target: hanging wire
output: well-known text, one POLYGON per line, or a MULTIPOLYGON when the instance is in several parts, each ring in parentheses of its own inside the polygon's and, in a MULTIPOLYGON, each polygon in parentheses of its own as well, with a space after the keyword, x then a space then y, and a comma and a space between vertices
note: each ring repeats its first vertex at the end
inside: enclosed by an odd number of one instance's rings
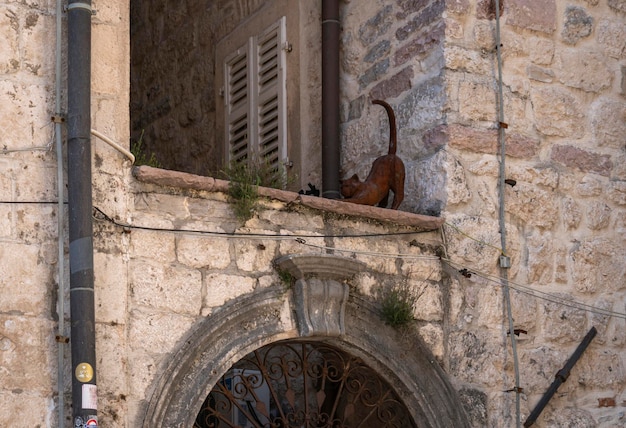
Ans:
MULTIPOLYGON (((418 255, 398 253, 385 253, 370 251, 362 251, 351 249, 344 249, 315 244, 307 242, 305 238, 369 238, 395 236, 399 234, 421 233, 419 232, 402 232, 382 234, 330 235, 296 234, 290 235, 218 232, 184 229, 162 228, 138 226, 115 221, 98 208, 94 206, 94 218, 99 221, 105 221, 127 230, 134 229, 170 233, 178 233, 208 235, 229 238, 285 240, 293 240, 299 244, 318 249, 367 256, 396 258, 406 260, 439 260, 458 270, 466 270, 491 282, 501 285, 501 277, 484 272, 462 263, 450 260, 444 249, 444 257, 425 255, 418 255)), ((626 319, 626 313, 615 312, 572 300, 565 299, 533 288, 529 286, 509 281, 510 287, 521 293, 535 298, 605 316, 626 319)), ((446 241, 445 232, 441 227, 442 238, 446 241)), ((484 243, 481 241, 472 237, 476 242, 484 243)), ((464 231, 463 236, 468 236, 464 231)))
MULTIPOLYGON (((533 288, 527 285, 520 284, 509 280, 508 284, 512 289, 529 296, 561 305, 604 316, 626 319, 626 313, 619 312, 601 308, 571 299, 563 298, 556 295, 533 288)), ((501 277, 480 271, 462 263, 456 262, 446 258, 442 258, 442 262, 447 264, 456 270, 471 273, 495 284, 501 285, 501 277)))
POLYGON ((123 223, 115 220, 109 216, 99 208, 95 206, 93 208, 93 216, 95 220, 108 222, 122 228, 151 231, 208 235, 234 238, 255 239, 278 239, 311 238, 366 238, 413 235, 432 232, 430 230, 422 231, 418 230, 398 232, 374 233, 350 234, 297 234, 287 235, 254 233, 230 232, 211 231, 191 229, 182 229, 142 226, 123 223))

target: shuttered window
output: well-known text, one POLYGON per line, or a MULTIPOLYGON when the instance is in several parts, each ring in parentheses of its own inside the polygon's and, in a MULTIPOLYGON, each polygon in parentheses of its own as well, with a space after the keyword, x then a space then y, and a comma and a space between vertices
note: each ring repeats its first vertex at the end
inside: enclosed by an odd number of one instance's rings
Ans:
POLYGON ((227 144, 228 161, 243 162, 259 160, 271 166, 274 170, 279 171, 282 163, 287 160, 286 127, 286 61, 285 54, 286 32, 285 17, 278 21, 260 34, 249 38, 248 43, 225 58, 224 65, 225 87, 225 140, 227 144))

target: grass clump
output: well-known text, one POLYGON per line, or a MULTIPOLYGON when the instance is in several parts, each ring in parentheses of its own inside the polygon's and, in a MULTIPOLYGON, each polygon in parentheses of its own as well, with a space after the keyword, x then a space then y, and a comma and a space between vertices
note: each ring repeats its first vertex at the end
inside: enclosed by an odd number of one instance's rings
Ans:
POLYGON ((232 162, 226 170, 222 171, 222 175, 229 181, 228 195, 231 201, 236 216, 239 220, 244 222, 250 219, 258 209, 259 196, 258 191, 258 186, 280 188, 284 187, 286 174, 285 171, 278 170, 267 162, 232 162))
POLYGON ((394 286, 385 292, 382 299, 382 317, 385 323, 395 328, 403 327, 415 320, 413 312, 417 297, 413 291, 409 288, 408 284, 402 284, 394 286))
POLYGON ((162 166, 152 151, 148 157, 143 148, 143 142, 144 130, 142 130, 141 134, 138 140, 131 144, 131 153, 135 156, 135 160, 134 164, 138 166, 141 165, 145 165, 157 168, 161 168, 162 166))

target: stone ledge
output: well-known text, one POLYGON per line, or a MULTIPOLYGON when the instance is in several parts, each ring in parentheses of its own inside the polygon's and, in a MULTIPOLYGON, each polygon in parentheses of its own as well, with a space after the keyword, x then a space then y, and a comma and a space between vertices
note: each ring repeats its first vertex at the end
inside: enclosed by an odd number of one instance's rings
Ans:
MULTIPOLYGON (((441 227, 444 222, 443 218, 423 215, 371 206, 361 205, 330 199, 299 194, 294 192, 270 188, 259 187, 259 195, 291 204, 298 204, 314 209, 343 215, 363 217, 415 228, 421 231, 435 230, 441 227)), ((145 166, 133 167, 133 176, 140 182, 158 185, 160 186, 211 192, 228 192, 228 181, 181 172, 167 170, 145 166)))

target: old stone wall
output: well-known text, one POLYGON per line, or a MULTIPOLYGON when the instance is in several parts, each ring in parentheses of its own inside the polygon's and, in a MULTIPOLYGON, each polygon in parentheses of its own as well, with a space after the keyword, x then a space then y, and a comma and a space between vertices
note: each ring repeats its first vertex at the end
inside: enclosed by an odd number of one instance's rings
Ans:
MULTIPOLYGON (((58 207, 57 158, 55 147, 55 126, 51 119, 55 115, 63 117, 66 111, 65 52, 60 52, 62 64, 60 111, 55 108, 55 65, 56 1, 2 1, 0 5, 0 31, 4 46, 0 50, 0 82, 2 98, 0 105, 0 218, 0 347, 0 427, 57 426, 57 409, 59 392, 65 396, 67 422, 69 426, 70 379, 69 346, 65 345, 65 385, 57 384, 57 357, 58 311, 57 307, 58 285, 62 279, 68 285, 67 232, 65 227, 61 230, 62 256, 58 256, 59 216, 63 216, 61 224, 67 224, 66 209, 62 215, 58 207)), ((128 141, 128 82, 129 78, 128 5, 124 2, 107 2, 93 1, 97 13, 93 18, 92 34, 93 40, 92 127, 116 142, 128 141)), ((127 197, 119 190, 128 187, 128 163, 123 156, 95 138, 92 142, 94 181, 100 184, 95 191, 96 199, 109 201, 112 211, 117 213, 126 211, 127 197)), ((66 18, 62 15, 62 44, 66 43, 66 18)), ((65 314, 67 318, 69 302, 66 295, 65 314)), ((63 335, 70 335, 67 324, 63 335)), ((67 201, 67 194, 63 190, 62 198, 67 201)))
MULTIPOLYGON (((529 332, 518 337, 523 414, 527 416, 565 360, 592 325, 600 332, 559 399, 554 399, 542 421, 549 426, 568 422, 586 426, 622 424, 624 373, 624 313, 626 297, 624 222, 624 143, 626 136, 626 93, 623 87, 626 25, 623 2, 583 2, 512 0, 502 2, 500 18, 506 154, 505 178, 513 181, 505 189, 506 251, 513 261, 509 274, 515 285, 531 286, 556 298, 512 292, 514 326, 529 332), (606 315, 605 310, 618 312, 621 316, 606 315)), ((445 215, 448 253, 454 269, 475 270, 479 275, 452 273, 449 355, 449 372, 465 383, 480 387, 468 390, 468 397, 484 402, 475 413, 491 426, 511 425, 513 393, 496 393, 496 385, 509 390, 514 382, 511 350, 504 340, 507 328, 497 268, 502 245, 499 229, 499 117, 495 3, 487 1, 416 1, 369 2, 367 7, 350 1, 344 4, 343 74, 344 126, 343 165, 348 173, 366 174, 373 159, 386 151, 386 118, 366 102, 368 98, 385 97, 397 110, 400 154, 407 166, 407 199, 400 209, 445 215)))
MULTIPOLYGON (((94 204, 110 217, 96 216, 94 242, 100 426, 121 427, 141 425, 158 380, 173 353, 200 323, 226 302, 258 290, 282 286, 271 261, 280 254, 346 250, 369 267, 351 283, 355 291, 378 303, 378 288, 405 282, 419 295, 414 326, 438 362, 445 369, 465 404, 473 426, 513 426, 515 409, 514 380, 514 369, 498 266, 502 243, 499 231, 497 103, 497 65, 494 49, 495 13, 487 1, 370 1, 343 1, 342 102, 345 174, 366 175, 372 160, 386 151, 388 137, 384 112, 368 103, 370 95, 386 99, 396 108, 399 126, 399 151, 409 170, 407 198, 402 210, 444 215, 444 231, 409 236, 332 238, 328 235, 360 233, 389 234, 406 228, 270 200, 254 218, 243 225, 234 219, 226 194, 141 183, 132 179, 128 160, 101 141, 93 139, 94 204), (211 235, 206 232, 305 235, 304 241, 211 235), (440 244, 445 244, 444 262, 432 258, 440 244), (139 229, 116 225, 111 221, 143 227, 139 229)), ((505 210, 507 255, 511 256, 511 295, 515 328, 523 330, 518 339, 522 416, 526 417, 587 331, 594 325, 599 333, 541 417, 536 426, 620 426, 624 424, 626 323, 624 215, 625 7, 622 1, 505 0, 501 19, 507 180, 505 210)), ((2 88, 0 149, 0 285, 0 426, 55 426, 59 388, 69 403, 69 345, 65 356, 65 386, 57 387, 57 288, 61 263, 68 286, 66 237, 63 261, 58 258, 56 154, 47 147, 53 139, 54 91, 54 2, 0 2, 4 46, 0 51, 0 84, 2 88)), ((103 3, 94 0, 92 127, 121 143, 129 140, 129 5, 123 1, 103 3)), ((239 9, 243 2, 229 2, 223 16, 239 9)), ((317 105, 312 81, 307 103, 317 105)), ((169 7, 161 22, 168 25, 169 7)))
POLYGON ((256 216, 243 224, 233 216, 232 207, 223 193, 184 190, 147 184, 136 183, 133 187, 133 207, 128 222, 134 226, 125 228, 106 220, 96 222, 95 253, 98 284, 96 305, 98 309, 99 381, 107 394, 101 398, 101 421, 108 426, 139 426, 154 392, 155 386, 177 350, 194 328, 224 304, 238 297, 273 287, 281 289, 288 286, 280 278, 273 262, 278 257, 291 254, 324 254, 332 247, 336 254, 355 258, 366 263, 367 268, 351 282, 352 291, 380 303, 384 289, 400 283, 415 291, 417 328, 437 359, 444 358, 444 296, 441 283, 442 269, 436 253, 441 244, 439 232, 385 236, 391 233, 411 232, 409 228, 294 206, 283 202, 266 200, 256 216), (265 235, 261 240, 256 234, 265 235))

